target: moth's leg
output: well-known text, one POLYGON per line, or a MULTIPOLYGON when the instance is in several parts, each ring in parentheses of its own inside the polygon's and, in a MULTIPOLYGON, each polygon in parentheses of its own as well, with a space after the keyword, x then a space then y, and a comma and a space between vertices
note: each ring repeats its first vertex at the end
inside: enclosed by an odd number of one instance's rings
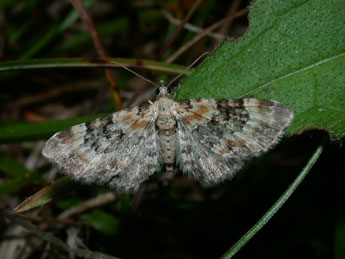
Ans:
POLYGON ((177 94, 177 93, 179 90, 181 86, 181 84, 180 82, 177 86, 175 91, 174 92, 172 99, 174 100, 177 94))

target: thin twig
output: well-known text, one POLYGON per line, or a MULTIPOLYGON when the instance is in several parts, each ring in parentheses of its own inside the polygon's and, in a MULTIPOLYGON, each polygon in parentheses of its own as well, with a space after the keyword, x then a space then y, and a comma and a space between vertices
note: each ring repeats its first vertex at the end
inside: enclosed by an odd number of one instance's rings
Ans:
POLYGON ((48 224, 55 225, 60 224, 72 226, 81 226, 85 223, 72 219, 60 219, 52 217, 47 217, 33 216, 29 214, 27 214, 21 213, 20 216, 22 218, 30 221, 31 222, 35 222, 40 223, 44 222, 48 224))
MULTIPOLYGON (((226 16, 226 17, 230 18, 234 16, 236 13, 241 2, 241 0, 233 0, 231 3, 231 7, 230 7, 226 16)), ((231 27, 232 23, 234 19, 233 18, 228 20, 227 20, 218 31, 220 34, 227 35, 231 27)))
MULTIPOLYGON (((76 83, 75 82, 62 85, 57 85, 45 90, 38 93, 28 94, 20 98, 10 102, 6 103, 5 102, 5 107, 9 109, 18 108, 42 101, 43 100, 48 100, 57 96, 59 96, 62 94, 83 90, 96 89, 97 85, 96 82, 95 81, 87 80, 83 80, 85 81, 80 81, 76 83)), ((98 81, 97 83, 99 83, 99 79, 98 81)))
POLYGON ((70 217, 73 215, 79 214, 85 211, 95 207, 99 207, 100 206, 111 202, 117 199, 118 197, 117 193, 112 192, 108 192, 108 193, 98 195, 98 196, 86 201, 71 208, 67 210, 60 214, 57 218, 60 219, 65 219, 70 217))
MULTIPOLYGON (((84 24, 87 28, 90 33, 94 45, 98 54, 101 58, 107 58, 108 56, 97 31, 95 26, 89 14, 86 9, 84 4, 83 1, 79 0, 70 0, 71 3, 79 13, 80 17, 84 24)), ((105 74, 108 81, 112 89, 114 99, 118 109, 122 109, 122 102, 118 89, 118 85, 115 78, 115 74, 113 70, 109 69, 105 69, 105 74)))
MULTIPOLYGON (((219 28, 218 33, 220 33, 227 36, 230 30, 234 19, 232 18, 236 13, 241 2, 241 0, 233 0, 229 9, 226 16, 226 17, 230 19, 223 23, 223 25, 219 28)), ((213 44, 213 48, 216 48, 219 44, 222 41, 217 41, 216 39, 213 44)))
POLYGON ((236 13, 231 17, 227 17, 219 21, 208 27, 202 32, 198 34, 186 43, 174 53, 164 62, 167 63, 171 63, 175 60, 183 53, 192 46, 198 41, 205 36, 210 32, 221 26, 224 23, 243 15, 249 11, 248 7, 236 13))
POLYGON ((0 213, 12 223, 21 226, 30 232, 34 234, 43 240, 56 247, 71 254, 84 258, 103 259, 116 259, 118 258, 103 253, 91 251, 92 250, 77 248, 72 248, 70 247, 60 239, 49 233, 43 231, 39 229, 30 222, 5 210, 1 210, 0 213))
POLYGON ((185 25, 190 19, 202 1, 203 0, 197 0, 190 10, 189 11, 183 20, 177 28, 174 33, 166 44, 160 52, 156 59, 160 61, 166 52, 170 47, 177 37, 180 32, 181 32, 185 25))
MULTIPOLYGON (((166 19, 171 23, 175 25, 179 25, 183 22, 181 20, 177 19, 170 14, 170 13, 163 9, 161 12, 166 19)), ((184 27, 184 29, 191 31, 191 32, 200 33, 204 31, 204 29, 189 23, 186 23, 184 27)), ((219 33, 215 33, 211 32, 206 35, 217 40, 222 40, 226 37, 225 36, 219 33)))

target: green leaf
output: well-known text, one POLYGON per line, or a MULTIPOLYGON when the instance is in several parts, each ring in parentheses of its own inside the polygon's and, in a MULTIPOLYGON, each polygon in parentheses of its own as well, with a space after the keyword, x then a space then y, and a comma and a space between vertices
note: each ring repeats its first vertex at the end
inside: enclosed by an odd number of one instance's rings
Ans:
POLYGON ((102 232, 108 235, 112 235, 118 233, 120 225, 120 220, 110 214, 98 209, 96 209, 89 213, 83 214, 81 217, 82 221, 83 220, 88 224, 97 230, 102 232))
POLYGON ((43 188, 28 198, 17 207, 14 211, 17 213, 21 213, 31 209, 45 204, 51 201, 56 198, 60 198, 60 197, 74 189, 77 184, 72 181, 69 177, 63 177, 46 187, 43 188))
POLYGON ((302 129, 315 127, 328 129, 333 137, 340 138, 345 136, 345 107, 344 103, 345 87, 345 0, 332 0, 328 1, 318 0, 275 1, 257 0, 252 6, 250 12, 250 25, 249 30, 243 38, 237 41, 229 41, 218 47, 210 57, 199 67, 195 73, 185 80, 178 94, 178 99, 207 97, 218 98, 232 98, 253 97, 277 100, 283 103, 293 110, 295 114, 295 119, 288 131, 289 135, 302 129))
MULTIPOLYGON (((113 20, 110 20, 103 23, 99 23, 96 28, 96 29, 99 34, 101 39, 108 37, 114 37, 120 33, 128 30, 129 26, 129 21, 128 17, 121 17, 113 20)), ((64 40, 57 46, 55 48, 52 52, 52 54, 63 52, 79 48, 84 45, 92 43, 92 39, 90 35, 90 32, 85 30, 78 33, 71 35, 64 40)), ((141 11, 139 11, 139 24, 146 24, 154 23, 160 20, 162 20, 162 16, 161 12, 157 10, 144 9, 141 11)))
POLYGON ((22 187, 30 183, 37 182, 40 180, 41 173, 37 171, 31 171, 27 169, 22 165, 15 160, 5 156, 4 154, 0 153, 0 172, 10 177, 7 180, 0 184, 0 197, 7 194, 18 190, 22 187))
POLYGON ((35 140, 47 138, 54 134, 56 132, 68 127, 98 118, 99 117, 105 116, 105 114, 100 115, 95 115, 69 119, 52 121, 32 123, 28 123, 9 126, 4 126, 0 127, 0 143, 5 143, 23 141, 35 140))
MULTIPOLYGON (((62 22, 57 21, 47 26, 48 29, 44 32, 38 31, 35 36, 34 38, 36 38, 31 44, 27 50, 21 55, 21 59, 28 59, 34 56, 45 47, 56 37, 72 25, 78 20, 79 16, 76 10, 72 9, 62 22)), ((83 2, 85 2, 85 6, 90 6, 93 4, 94 0, 87 0, 83 2)))
POLYGON ((63 199, 58 201, 56 205, 59 209, 64 210, 66 210, 83 202, 84 201, 81 197, 75 196, 71 196, 73 197, 67 197, 63 199))
POLYGON ((34 171, 32 172, 31 172, 22 176, 14 178, 15 179, 5 181, 4 183, 0 184, 0 196, 2 196, 15 191, 28 184, 31 183, 38 181, 40 178, 41 174, 35 171, 34 171))
POLYGON ((0 171, 8 176, 13 177, 17 177, 22 176, 29 173, 31 172, 22 165, 23 164, 18 163, 15 159, 7 157, 2 153, 0 153, 0 171))
MULTIPOLYGON (((92 43, 92 39, 89 31, 83 31, 76 34, 72 35, 58 45, 56 47, 53 51, 53 54, 75 49, 84 45, 92 43)), ((129 21, 125 18, 118 18, 120 19, 111 20, 99 25, 96 29, 102 39, 103 38, 109 36, 113 37, 121 32, 126 31, 129 26, 129 21)))

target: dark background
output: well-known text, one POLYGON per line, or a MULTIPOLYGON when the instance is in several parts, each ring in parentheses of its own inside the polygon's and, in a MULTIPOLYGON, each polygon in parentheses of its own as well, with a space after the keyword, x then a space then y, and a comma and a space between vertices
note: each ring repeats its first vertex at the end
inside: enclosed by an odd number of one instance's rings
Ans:
MULTIPOLYGON (((231 181, 212 187, 204 186, 179 174, 169 180, 164 180, 162 175, 155 175, 141 187, 138 193, 119 195, 116 201, 91 209, 73 217, 71 222, 52 221, 63 211, 109 190, 102 187, 76 185, 74 189, 44 206, 26 213, 35 218, 32 222, 41 229, 65 241, 68 228, 79 229, 78 236, 89 249, 124 258, 219 258, 267 211, 294 180, 318 146, 329 136, 323 131, 307 131, 300 135, 284 138, 278 146, 268 153, 246 164, 245 168, 231 181), (110 216, 109 224, 102 218, 98 218, 100 214, 110 216), (95 227, 96 220, 105 225, 103 229, 95 227)), ((301 185, 284 206, 260 232, 237 254, 236 258, 334 258, 344 258, 345 230, 344 192, 345 188, 345 152, 341 141, 329 142, 318 161, 301 185)), ((1 105, 0 115, 3 122, 14 121, 32 122, 67 118, 113 111, 115 106, 102 68, 62 68, 56 69, 40 69, 0 73, 1 105)), ((3 1, 0 12, 0 55, 2 61, 29 58, 82 57, 90 58, 98 56, 90 38, 71 47, 60 48, 72 42, 73 36, 88 32, 80 20, 63 32, 54 32, 73 8, 68 1, 33 1, 3 1), (39 42, 50 33, 55 33, 51 40, 40 46, 39 42)), ((109 57, 156 59, 176 28, 167 21, 158 11, 163 8, 181 20, 196 1, 105 1, 97 1, 88 9, 95 25, 106 25, 113 21, 119 22, 118 28, 114 25, 100 35, 109 57)), ((67 254, 51 246, 47 251, 45 242, 34 241, 38 238, 28 234, 23 236, 9 235, 7 231, 14 225, 2 219, 2 243, 22 239, 25 245, 20 248, 18 258, 42 258, 45 252, 49 258, 66 258, 67 254)), ((224 18, 233 7, 239 12, 248 6, 249 1, 204 1, 189 22, 204 28, 224 18)), ((136 99, 146 103, 145 93, 152 91, 152 87, 124 70, 116 69, 115 72, 124 106, 136 99)), ((27 185, 0 198, 1 207, 11 210, 26 198, 47 185, 44 175, 48 175, 50 167, 40 156, 33 168, 42 170, 42 180, 27 185)), ((27 142, 1 145, 1 153, 23 164, 42 142, 27 142)), ((206 36, 173 63, 188 65, 205 51, 211 51, 219 42, 206 36)), ((248 26, 248 17, 244 15, 235 19, 225 34, 232 37, 242 37, 248 26)), ((183 30, 161 58, 162 62, 196 34, 183 30)), ((135 70, 140 74, 156 81, 159 76, 146 70, 135 70)), ((0 170, 1 183, 6 182, 7 178, 0 170)))

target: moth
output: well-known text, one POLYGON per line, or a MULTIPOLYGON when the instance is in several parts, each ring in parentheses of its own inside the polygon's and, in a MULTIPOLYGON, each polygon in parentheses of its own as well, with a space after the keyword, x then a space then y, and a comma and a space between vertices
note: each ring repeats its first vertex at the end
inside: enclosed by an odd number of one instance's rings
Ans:
POLYGON ((175 101, 171 98, 168 88, 162 81, 157 91, 157 98, 155 102, 139 107, 125 109, 105 117, 77 125, 59 132, 52 136, 46 143, 42 152, 43 156, 56 165, 67 175, 78 181, 88 184, 94 184, 105 185, 123 191, 135 191, 150 175, 163 170, 170 173, 176 168, 181 170, 184 174, 204 183, 218 183, 231 178, 240 170, 246 160, 260 155, 276 145, 292 121, 294 116, 293 112, 282 103, 271 100, 244 98, 246 99, 212 99, 206 98, 175 101))

